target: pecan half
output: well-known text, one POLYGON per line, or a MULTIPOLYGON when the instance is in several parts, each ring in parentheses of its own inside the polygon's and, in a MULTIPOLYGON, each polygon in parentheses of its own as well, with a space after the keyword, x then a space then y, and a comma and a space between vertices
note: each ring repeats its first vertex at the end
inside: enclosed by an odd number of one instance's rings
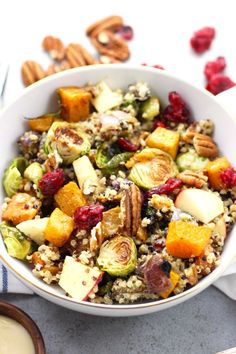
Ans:
POLYGON ((25 61, 22 66, 21 69, 22 78, 25 85, 26 86, 28 86, 41 79, 45 77, 45 73, 41 65, 34 61, 25 61))
POLYGON ((80 46, 78 44, 74 44, 72 43, 71 45, 70 43, 66 49, 66 57, 68 61, 72 68, 73 68, 86 65, 86 62, 81 52, 80 46))
POLYGON ((48 52, 52 58, 52 59, 60 61, 64 59, 65 55, 65 48, 62 41, 58 38, 51 36, 47 36, 43 39, 42 46, 44 49, 44 50, 48 52))
POLYGON ((216 157, 218 154, 218 149, 216 145, 213 141, 212 138, 206 135, 197 133, 194 137, 193 140, 193 144, 195 149, 199 156, 206 157, 216 157))
POLYGON ((190 170, 186 170, 177 175, 177 179, 178 177, 183 183, 193 187, 200 188, 201 188, 207 184, 208 178, 209 177, 205 176, 202 172, 194 172, 190 170))
POLYGON ((53 64, 49 65, 48 69, 46 70, 45 75, 47 76, 63 71, 71 68, 71 67, 68 61, 67 60, 63 60, 60 64, 53 64))
POLYGON ((67 60, 72 68, 80 66, 90 65, 98 63, 98 62, 84 47, 79 44, 74 44, 72 43, 71 45, 70 43, 66 49, 66 56, 67 60))
POLYGON ((181 141, 182 140, 187 143, 189 144, 193 144, 193 139, 197 132, 196 127, 196 125, 195 124, 191 124, 186 131, 186 133, 185 131, 181 137, 181 141))
POLYGON ((138 187, 134 184, 132 184, 126 191, 124 196, 121 201, 121 210, 123 210, 124 214, 124 230, 123 228, 124 233, 128 235, 129 236, 136 236, 138 230, 141 223, 141 193, 138 187))
POLYGON ((125 41, 111 32, 106 30, 103 31, 98 33, 98 34, 91 36, 91 41, 96 48, 100 54, 108 56, 121 61, 124 61, 128 59, 130 54, 129 49, 125 41))
POLYGON ((100 55, 100 63, 103 64, 110 64, 117 63, 121 63, 121 61, 114 58, 106 55, 102 55, 101 57, 100 55))
POLYGON ((122 17, 118 16, 111 16, 107 17, 94 23, 87 28, 86 32, 87 36, 90 36, 95 35, 104 30, 108 30, 113 32, 117 31, 120 27, 124 25, 122 17))

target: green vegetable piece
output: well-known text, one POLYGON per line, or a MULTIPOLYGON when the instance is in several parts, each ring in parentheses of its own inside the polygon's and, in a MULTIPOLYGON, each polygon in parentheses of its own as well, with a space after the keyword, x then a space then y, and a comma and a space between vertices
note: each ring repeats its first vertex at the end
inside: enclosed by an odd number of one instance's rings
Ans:
POLYGON ((28 166, 24 172, 24 177, 31 181, 37 185, 38 185, 39 180, 42 178, 43 174, 44 173, 41 165, 37 162, 33 162, 28 166))
POLYGON ((8 225, 5 221, 0 224, 0 231, 1 233, 9 255, 13 257, 18 259, 23 260, 35 250, 35 244, 31 241, 26 238, 21 232, 14 227, 8 225))
POLYGON ((137 262, 137 251, 136 246, 132 238, 124 236, 117 236, 109 240, 105 241, 101 246, 99 256, 97 260, 99 266, 101 270, 105 271, 112 276, 119 276, 124 277, 133 272, 136 266, 137 262))
POLYGON ((99 288, 98 295, 103 296, 109 293, 110 292, 113 285, 113 282, 112 281, 108 281, 106 284, 100 287, 99 288))
POLYGON ((140 111, 141 118, 145 119, 146 120, 153 120, 160 112, 160 103, 158 98, 153 96, 141 103, 140 107, 140 111))
POLYGON ((174 161, 171 156, 167 153, 159 149, 151 148, 146 148, 133 156, 134 165, 131 170, 129 177, 129 179, 133 181, 138 186, 146 189, 150 189, 166 182, 169 178, 174 177, 178 173, 178 169, 174 161))
POLYGON ((5 171, 3 177, 3 185, 7 195, 11 198, 22 186, 22 184, 23 180, 22 175, 27 165, 27 160, 23 157, 18 157, 13 160, 9 166, 5 171))
POLYGON ((112 158, 110 154, 109 153, 109 149, 108 145, 104 142, 99 148, 95 157, 96 164, 99 169, 105 169, 106 171, 113 170, 117 168, 118 168, 121 163, 125 163, 127 161, 133 156, 133 152, 129 152, 117 153, 119 154, 113 156, 112 158))
POLYGON ((191 151, 184 153, 179 154, 176 159, 176 163, 180 171, 188 170, 195 171, 199 171, 204 169, 208 163, 209 161, 209 159, 205 157, 201 157, 197 154, 195 150, 191 150, 191 151))
POLYGON ((91 146, 88 135, 82 131, 79 123, 54 122, 50 128, 47 135, 44 147, 45 153, 51 153, 56 150, 66 165, 70 164, 79 157, 88 153, 91 146))

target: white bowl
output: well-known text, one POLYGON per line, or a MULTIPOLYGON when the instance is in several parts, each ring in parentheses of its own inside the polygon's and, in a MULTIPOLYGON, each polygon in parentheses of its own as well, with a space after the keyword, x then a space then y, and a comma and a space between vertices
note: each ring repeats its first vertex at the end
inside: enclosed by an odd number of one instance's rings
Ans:
MULTIPOLYGON (((139 81, 143 81, 148 83, 153 93, 160 97, 162 103, 167 104, 169 91, 178 91, 190 107, 193 117, 197 120, 209 117, 215 124, 215 139, 221 150, 221 154, 226 156, 236 166, 235 142, 236 130, 236 124, 227 112, 214 96, 204 90, 199 89, 179 79, 172 76, 165 71, 141 66, 137 67, 120 64, 98 65, 72 69, 46 78, 24 90, 23 94, 13 103, 3 110, 0 116, 1 125, 0 136, 1 165, 0 170, 1 178, 4 170, 10 161, 16 154, 16 142, 18 138, 25 130, 23 117, 30 117, 39 115, 56 109, 57 103, 56 89, 61 86, 76 85, 81 86, 89 82, 95 83, 103 79, 113 88, 126 88, 129 84, 139 81)), ((95 304, 77 301, 65 296, 60 288, 56 286, 48 285, 34 276, 27 264, 9 256, 7 252, 2 239, 0 239, 0 259, 14 275, 35 292, 48 300, 73 310, 95 315, 108 316, 128 316, 145 314, 165 309, 182 302, 197 294, 215 281, 225 270, 229 265, 236 253, 236 232, 235 227, 228 237, 225 244, 220 265, 211 273, 190 289, 178 295, 162 300, 136 304, 122 305, 113 305, 95 304)), ((4 200, 4 193, 1 186, 0 203, 4 200)))

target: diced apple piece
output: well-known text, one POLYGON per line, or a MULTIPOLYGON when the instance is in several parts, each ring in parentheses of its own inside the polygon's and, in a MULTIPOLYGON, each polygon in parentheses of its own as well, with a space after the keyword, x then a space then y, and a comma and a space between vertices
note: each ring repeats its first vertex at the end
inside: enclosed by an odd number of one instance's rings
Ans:
POLYGON ((175 204, 176 207, 193 216, 197 219, 206 224, 224 212, 224 208, 223 201, 215 194, 209 191, 205 191, 200 189, 191 188, 181 191, 176 199, 175 204))
POLYGON ((226 225, 225 221, 223 217, 222 217, 216 222, 215 227, 213 230, 213 233, 216 233, 219 234, 224 240, 227 234, 226 225))
POLYGON ((27 220, 22 222, 16 226, 18 230, 20 230, 23 234, 27 236, 34 241, 39 245, 42 245, 45 241, 44 232, 46 228, 49 219, 50 218, 46 217, 44 218, 29 220, 27 220))
POLYGON ((79 185, 80 189, 82 190, 85 195, 92 193, 95 189, 98 184, 98 178, 94 168, 89 158, 85 155, 73 161, 73 166, 79 185))
POLYGON ((105 112, 115 107, 119 106, 122 102, 122 94, 115 92, 112 91, 107 84, 103 81, 99 82, 96 87, 98 93, 94 99, 92 99, 92 103, 98 112, 105 112))
POLYGON ((102 271, 95 269, 76 261, 73 257, 66 256, 64 263, 63 268, 60 279, 59 284, 71 297, 81 301, 85 301, 93 290, 95 286, 99 283, 102 277, 103 273, 102 271))

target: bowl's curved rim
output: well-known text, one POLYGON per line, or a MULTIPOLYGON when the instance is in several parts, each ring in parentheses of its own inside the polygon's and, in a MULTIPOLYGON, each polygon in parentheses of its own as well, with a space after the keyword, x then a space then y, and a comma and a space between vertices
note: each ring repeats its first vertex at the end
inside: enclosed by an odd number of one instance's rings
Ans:
MULTIPOLYGON (((120 305, 118 304, 113 305, 103 304, 99 304, 76 300, 63 295, 55 294, 33 283, 21 274, 0 254, 0 261, 7 266, 7 268, 21 280, 30 288, 38 293, 45 293, 46 298, 69 302, 79 306, 107 310, 105 309, 114 310, 132 310, 143 309, 153 307, 160 307, 165 304, 173 303, 182 298, 189 298, 194 293, 198 293, 214 282, 226 269, 230 264, 234 257, 233 255, 224 266, 219 265, 216 269, 197 284, 191 288, 181 293, 169 298, 141 303, 135 304, 120 305)), ((15 104, 31 91, 35 90, 38 87, 46 85, 48 82, 56 80, 58 78, 62 78, 77 72, 96 71, 102 71, 113 68, 119 70, 125 70, 147 71, 152 73, 155 75, 158 71, 158 75, 165 76, 171 79, 177 80, 185 85, 188 85, 212 99, 216 105, 219 105, 225 112, 229 119, 233 120, 228 113, 215 98, 216 97, 203 88, 197 87, 187 81, 180 78, 176 75, 163 70, 140 65, 122 64, 105 64, 101 65, 97 64, 94 65, 70 69, 45 78, 35 83, 24 89, 23 93, 16 98, 4 108, 0 114, 0 118, 11 106, 15 104)))

